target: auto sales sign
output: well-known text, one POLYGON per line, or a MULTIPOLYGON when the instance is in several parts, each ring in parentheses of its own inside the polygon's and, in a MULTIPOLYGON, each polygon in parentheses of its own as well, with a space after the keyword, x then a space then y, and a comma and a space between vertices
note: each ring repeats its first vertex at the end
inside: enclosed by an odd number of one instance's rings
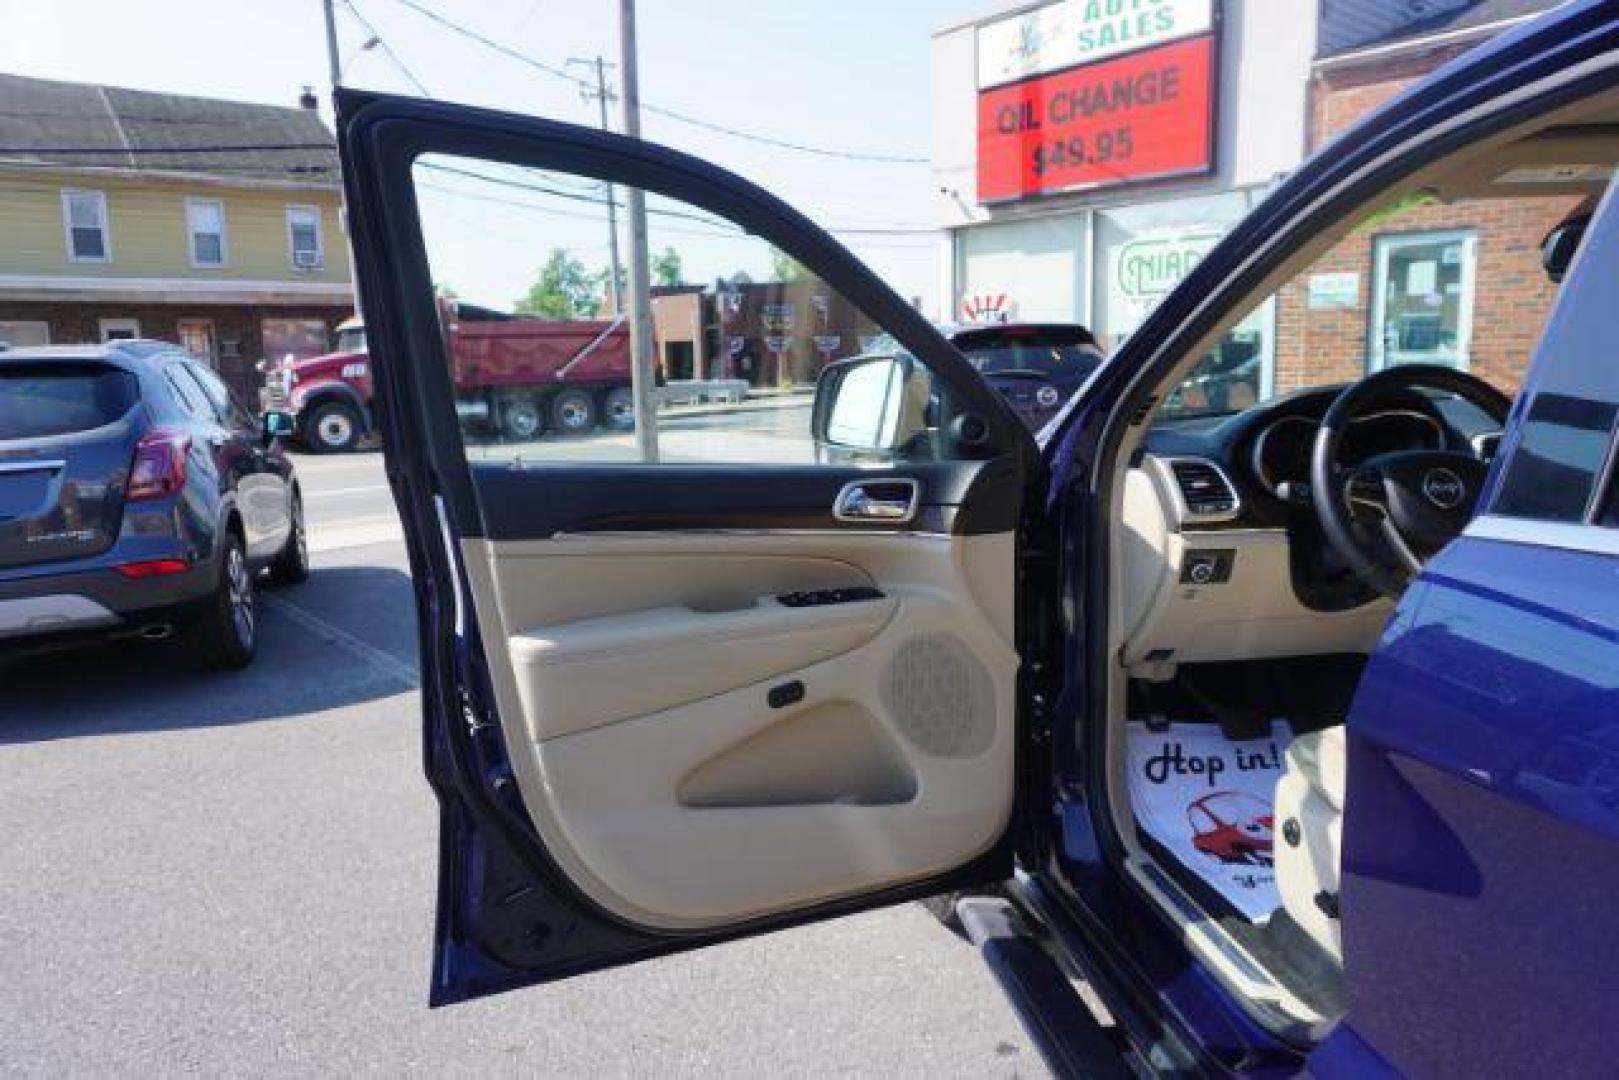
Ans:
POLYGON ((984 26, 978 30, 978 196, 981 202, 1003 201, 1041 193, 1120 184, 1142 179, 1207 172, 1213 167, 1214 0, 1064 0, 984 26))

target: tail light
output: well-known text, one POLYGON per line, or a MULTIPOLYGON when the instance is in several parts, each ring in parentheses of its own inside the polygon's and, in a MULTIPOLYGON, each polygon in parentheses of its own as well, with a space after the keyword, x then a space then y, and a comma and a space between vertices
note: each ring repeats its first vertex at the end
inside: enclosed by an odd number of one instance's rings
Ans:
POLYGON ((184 572, 191 566, 183 559, 160 559, 116 565, 114 569, 121 575, 130 579, 141 579, 158 576, 165 576, 184 572))
POLYGON ((186 462, 191 443, 189 436, 182 432, 159 428, 140 439, 136 447, 125 493, 126 501, 139 501, 168 497, 184 488, 186 477, 186 462))

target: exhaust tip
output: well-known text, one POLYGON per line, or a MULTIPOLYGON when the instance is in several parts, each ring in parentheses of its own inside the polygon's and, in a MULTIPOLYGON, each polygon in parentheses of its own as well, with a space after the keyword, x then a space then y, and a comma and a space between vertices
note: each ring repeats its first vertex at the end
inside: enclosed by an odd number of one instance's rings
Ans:
POLYGON ((173 625, 166 623, 159 623, 143 627, 136 633, 139 638, 146 641, 163 641, 173 636, 174 630, 173 625))

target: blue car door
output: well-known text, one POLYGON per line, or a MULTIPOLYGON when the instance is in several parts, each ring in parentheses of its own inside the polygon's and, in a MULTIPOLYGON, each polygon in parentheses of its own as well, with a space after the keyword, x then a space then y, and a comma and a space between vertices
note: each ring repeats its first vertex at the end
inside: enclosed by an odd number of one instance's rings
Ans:
POLYGON ((1619 902, 1619 530, 1614 474, 1616 417, 1619 413, 1619 313, 1613 299, 1619 272, 1619 206, 1610 194, 1596 213, 1545 330, 1474 522, 1426 570, 1405 596, 1369 666, 1351 713, 1341 908, 1351 1007, 1347 1020, 1311 1061, 1319 1075, 1364 1075, 1380 1067, 1412 1075, 1593 1075, 1610 1073, 1619 1057, 1619 902))
POLYGON ((1007 406, 921 315, 806 219, 738 176, 650 143, 556 123, 436 103, 343 91, 337 101, 348 207, 390 471, 409 543, 420 618, 426 769, 442 808, 439 907, 432 1001, 443 1004, 1010 875, 1016 808, 1022 638, 1036 622, 1018 603, 1018 585, 1045 556, 1025 539, 1040 514, 1038 448, 1007 406), (450 342, 434 282, 483 273, 482 237, 510 231, 529 252, 597 244, 604 198, 634 191, 647 199, 650 229, 720 245, 710 267, 768 266, 772 250, 789 253, 815 280, 750 297, 781 380, 812 381, 812 344, 843 353, 815 391, 738 404, 739 393, 664 417, 648 409, 658 388, 639 366, 631 384, 542 367, 556 333, 581 331, 606 354, 617 324, 572 308, 560 319, 501 312, 499 332, 534 355, 537 373, 494 392, 465 374, 468 346, 450 342), (471 259, 459 221, 475 204, 505 215, 472 238, 471 259), (594 423, 633 390, 635 428, 594 423), (829 444, 862 453, 868 464, 829 463, 817 450, 829 444), (521 407, 550 429, 501 422, 521 407))

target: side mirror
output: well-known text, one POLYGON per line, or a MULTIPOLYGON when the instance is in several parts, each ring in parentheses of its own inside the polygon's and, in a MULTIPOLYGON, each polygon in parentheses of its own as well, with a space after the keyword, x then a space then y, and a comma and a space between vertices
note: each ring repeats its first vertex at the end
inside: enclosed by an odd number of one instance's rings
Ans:
POLYGON ((1542 262, 1549 279, 1555 283, 1561 283, 1579 247, 1590 224, 1592 215, 1587 211, 1572 215, 1560 223, 1547 234, 1541 245, 1542 262))
POLYGON ((851 457, 885 458, 900 450, 925 430, 931 387, 929 373, 908 354, 856 357, 827 367, 818 379, 811 421, 813 437, 818 449, 842 452, 851 457))
POLYGON ((262 414, 262 429, 264 442, 268 444, 278 437, 293 435, 296 427, 295 417, 289 413, 277 410, 268 410, 262 414))

